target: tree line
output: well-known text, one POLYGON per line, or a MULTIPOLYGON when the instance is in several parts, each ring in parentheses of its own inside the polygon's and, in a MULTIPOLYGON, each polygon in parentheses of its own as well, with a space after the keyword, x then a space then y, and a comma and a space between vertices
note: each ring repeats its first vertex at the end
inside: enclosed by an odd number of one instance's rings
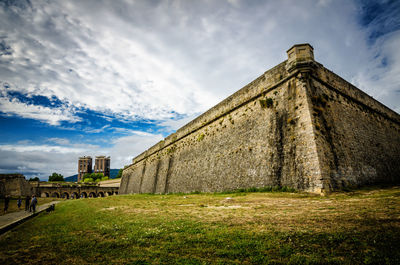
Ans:
MULTIPOLYGON (((87 183, 103 181, 103 180, 107 180, 110 178, 101 173, 85 173, 81 182, 87 183)), ((65 181, 64 178, 64 176, 55 172, 50 176, 49 175, 48 181, 65 181)), ((121 178, 123 169, 120 169, 116 177, 117 178, 121 178)), ((29 181, 39 181, 39 178, 37 177, 35 178, 30 178, 29 181)))

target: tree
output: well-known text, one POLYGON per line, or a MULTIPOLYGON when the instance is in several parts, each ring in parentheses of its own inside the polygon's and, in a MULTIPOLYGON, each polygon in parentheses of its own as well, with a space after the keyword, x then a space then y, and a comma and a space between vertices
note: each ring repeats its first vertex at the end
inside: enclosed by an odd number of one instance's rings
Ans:
POLYGON ((91 178, 92 174, 93 173, 85 173, 82 180, 83 180, 87 178, 91 178))
POLYGON ((94 179, 97 180, 99 179, 100 181, 104 176, 104 174, 102 173, 95 173, 94 176, 95 174, 94 179))
POLYGON ((39 181, 41 180, 37 177, 33 177, 35 178, 31 178, 27 181, 39 181))
POLYGON ((64 179, 63 175, 59 174, 54 172, 50 177, 49 175, 48 181, 64 181, 64 179))
POLYGON ((90 178, 86 178, 82 181, 85 183, 89 183, 93 182, 93 179, 89 177, 90 178))
POLYGON ((121 178, 122 176, 123 169, 121 168, 118 173, 116 177, 117 178, 121 178))
POLYGON ((102 173, 86 173, 83 177, 82 181, 86 183, 89 182, 97 182, 103 179, 104 178, 104 174, 102 173))

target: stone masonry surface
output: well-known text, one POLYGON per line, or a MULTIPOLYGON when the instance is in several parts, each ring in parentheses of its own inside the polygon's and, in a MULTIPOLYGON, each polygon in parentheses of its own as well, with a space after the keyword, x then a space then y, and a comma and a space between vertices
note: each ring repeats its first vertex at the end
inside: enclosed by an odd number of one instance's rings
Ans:
POLYGON ((7 195, 10 196, 14 197, 21 196, 29 196, 33 194, 33 190, 32 187, 22 174, 0 174, 0 196, 1 198, 7 195))
POLYGON ((138 193, 161 193, 201 191, 210 192, 232 190, 242 188, 274 186, 286 186, 310 192, 323 193, 346 187, 377 183, 399 183, 400 161, 400 116, 313 60, 313 47, 308 44, 299 44, 288 50, 289 59, 274 67, 246 86, 180 129, 138 156, 124 169, 119 194, 138 193))

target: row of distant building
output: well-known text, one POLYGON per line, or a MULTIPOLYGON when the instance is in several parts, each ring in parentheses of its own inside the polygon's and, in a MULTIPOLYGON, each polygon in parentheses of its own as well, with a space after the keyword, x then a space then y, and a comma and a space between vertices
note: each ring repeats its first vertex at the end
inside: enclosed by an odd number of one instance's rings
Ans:
POLYGON ((110 176, 110 157, 102 156, 96 156, 95 159, 95 165, 93 170, 92 167, 92 157, 90 156, 82 156, 84 157, 79 157, 78 164, 78 182, 82 180, 84 175, 88 173, 103 173, 104 176, 110 176))

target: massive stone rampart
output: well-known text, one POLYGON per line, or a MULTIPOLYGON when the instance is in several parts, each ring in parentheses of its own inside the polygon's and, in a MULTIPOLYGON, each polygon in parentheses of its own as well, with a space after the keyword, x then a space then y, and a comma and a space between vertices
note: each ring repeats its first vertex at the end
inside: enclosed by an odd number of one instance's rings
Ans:
POLYGON ((124 169, 119 194, 132 193, 158 193, 204 191, 220 191, 252 187, 277 186, 289 186, 297 189, 320 193, 345 186, 370 183, 398 181, 399 148, 400 144, 399 115, 384 106, 314 61, 311 45, 296 45, 288 51, 289 59, 268 71, 246 86, 177 131, 135 158, 130 166, 124 169), (374 152, 386 152, 375 157, 362 147, 369 148, 374 152))
POLYGON ((315 129, 319 156, 326 188, 330 190, 342 188, 348 186, 356 186, 377 183, 399 183, 400 179, 400 116, 385 106, 325 68, 319 68, 313 72, 310 81, 310 91, 312 95, 313 107, 313 124, 315 129))

